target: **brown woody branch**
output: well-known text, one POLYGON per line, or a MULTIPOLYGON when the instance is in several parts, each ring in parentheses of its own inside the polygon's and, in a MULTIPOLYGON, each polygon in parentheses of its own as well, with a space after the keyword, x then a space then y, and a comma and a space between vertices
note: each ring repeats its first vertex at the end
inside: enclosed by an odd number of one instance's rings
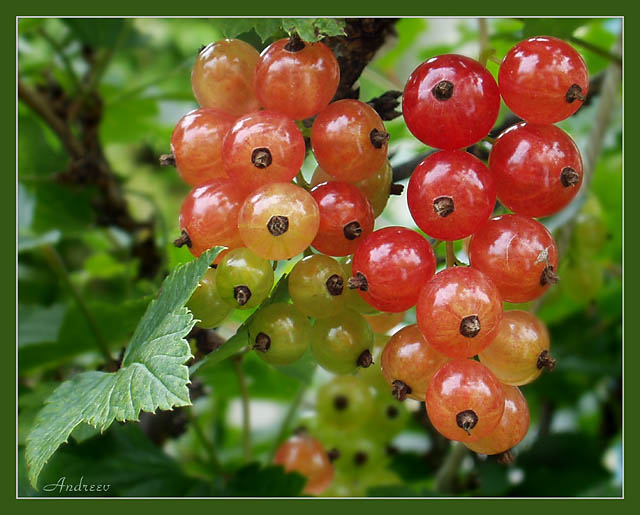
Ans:
POLYGON ((132 255, 140 260, 139 277, 154 278, 162 265, 162 258, 155 243, 153 220, 141 221, 135 220, 129 211, 122 185, 114 172, 103 151, 99 135, 99 128, 103 112, 102 100, 94 90, 88 93, 84 92, 81 100, 68 98, 65 92, 59 84, 50 78, 48 84, 36 89, 26 84, 22 79, 18 79, 18 98, 28 106, 54 131, 70 158, 67 170, 54 176, 59 183, 82 186, 94 186, 99 194, 94 198, 93 207, 97 214, 96 221, 99 225, 119 227, 132 236, 132 255))

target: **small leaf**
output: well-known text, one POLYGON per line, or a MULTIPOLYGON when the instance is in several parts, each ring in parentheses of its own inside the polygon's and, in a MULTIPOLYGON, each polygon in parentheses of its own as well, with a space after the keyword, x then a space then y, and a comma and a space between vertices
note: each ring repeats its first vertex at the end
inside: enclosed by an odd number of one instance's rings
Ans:
POLYGON ((93 371, 81 373, 62 383, 53 393, 39 414, 27 439, 26 455, 30 481, 35 488, 38 476, 44 465, 62 443, 66 442, 74 428, 84 422, 103 431, 114 421, 138 420, 140 411, 154 412, 158 409, 169 410, 174 407, 190 405, 188 386, 189 378, 188 369, 184 364, 191 356, 189 345, 184 338, 194 325, 193 316, 184 306, 221 247, 217 247, 206 252, 197 260, 175 269, 163 284, 158 298, 152 301, 137 328, 123 360, 122 367, 115 373, 93 371))
POLYGON ((283 23, 283 28, 289 33, 296 31, 303 40, 309 42, 316 42, 327 36, 341 36, 345 35, 344 27, 345 25, 344 20, 340 19, 324 18, 293 18, 291 19, 285 19, 283 23))
POLYGON ((282 18, 231 18, 229 19, 220 20, 221 26, 220 28, 225 36, 225 37, 232 38, 251 31, 253 29, 263 42, 272 37, 275 37, 282 34, 282 18))

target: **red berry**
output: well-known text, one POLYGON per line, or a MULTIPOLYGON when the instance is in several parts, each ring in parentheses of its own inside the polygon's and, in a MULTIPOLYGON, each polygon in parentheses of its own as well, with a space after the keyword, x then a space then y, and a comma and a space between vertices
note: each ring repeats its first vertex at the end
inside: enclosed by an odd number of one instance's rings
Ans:
POLYGON ((431 346, 444 355, 454 358, 465 358, 473 356, 487 347, 496 336, 503 316, 502 300, 499 291, 489 278, 478 270, 470 267, 446 268, 435 275, 422 289, 417 305, 416 315, 419 328, 431 346))
POLYGON ((237 224, 239 211, 245 196, 234 184, 227 180, 212 180, 192 189, 185 198, 182 205, 179 218, 179 224, 182 231, 186 233, 189 240, 187 244, 192 254, 197 257, 203 252, 216 245, 220 245, 234 248, 244 246, 238 231, 237 224))
POLYGON ((580 54, 567 43, 554 37, 541 36, 530 38, 515 45, 506 55, 500 67, 498 78, 501 95, 508 107, 518 116, 531 123, 550 124, 563 120, 576 112, 583 103, 588 92, 589 82, 587 68, 580 54))
POLYGON ((289 181, 295 177, 302 166, 305 156, 305 145, 303 136, 294 121, 282 114, 270 111, 257 111, 239 118, 224 139, 222 150, 223 163, 229 178, 247 190, 252 190, 264 184, 289 181))
POLYGON ((401 227, 388 227, 371 233, 361 244, 354 254, 352 268, 354 276, 349 282, 350 287, 357 287, 362 298, 373 307, 382 311, 393 312, 405 311, 416 304, 421 288, 434 274, 436 265, 434 252, 426 239, 413 230, 401 227))
POLYGON ((278 449, 274 457, 274 464, 283 465, 286 471, 295 471, 306 477, 307 482, 303 491, 308 494, 318 495, 329 487, 333 478, 334 468, 330 461, 324 448, 320 442, 307 435, 297 435, 284 442, 278 449))
POLYGON ((202 108, 190 112, 180 119, 173 131, 171 137, 171 150, 175 158, 178 171, 182 179, 190 185, 195 186, 212 179, 227 178, 227 174, 223 168, 221 154, 223 140, 235 122, 236 116, 217 109, 207 108, 202 108))
POLYGON ((508 451, 520 442, 526 435, 528 431, 530 423, 530 418, 529 409, 525 398, 519 389, 514 386, 502 385, 504 393, 505 401, 504 412, 496 428, 488 435, 473 442, 464 442, 467 447, 477 453, 492 455, 508 451))
POLYGON ((353 184, 342 182, 333 181, 319 185, 310 192, 318 205, 320 214, 320 225, 316 236, 311 245, 321 252, 333 256, 345 256, 353 253, 364 239, 368 235, 373 231, 374 223, 374 216, 372 208, 369 202, 362 192, 353 184))
POLYGON ((337 60, 331 50, 323 42, 305 43, 298 40, 301 47, 300 49, 293 40, 286 38, 274 42, 263 51, 256 65, 254 79, 255 90, 260 103, 267 109, 282 113, 293 119, 299 120, 311 117, 326 107, 336 93, 340 77, 340 71, 337 60))
MULTIPOLYGON (((378 217, 385 209, 390 193, 392 182, 393 171, 389 160, 385 159, 384 163, 375 173, 364 179, 353 183, 367 198, 371 204, 374 213, 374 217, 378 217)), ((315 170, 310 183, 312 187, 328 181, 335 181, 336 179, 318 166, 315 170)))
POLYGON ((200 52, 195 62, 191 77, 192 87, 196 99, 201 106, 217 108, 238 116, 257 110, 260 106, 254 92, 253 85, 253 75, 255 66, 259 56, 257 50, 247 43, 237 39, 225 39, 210 44, 200 52))
POLYGON ((516 303, 527 302, 540 296, 553 283, 557 281, 558 258, 556 245, 549 231, 539 221, 519 215, 503 215, 491 219, 472 236, 469 246, 470 265, 486 274, 497 287, 504 301, 516 303))
POLYGON ((578 193, 583 178, 583 167, 579 150, 569 135, 554 125, 537 125, 522 123, 510 127, 498 137, 492 148, 489 161, 490 168, 495 178, 498 197, 506 207, 518 214, 534 217, 548 216, 564 208, 578 193))
POLYGON ((407 199, 409 210, 418 227, 431 237, 441 240, 455 240, 463 238, 475 232, 490 216, 494 208, 496 196, 493 178, 488 169, 480 160, 465 151, 441 151, 430 155, 419 164, 412 175, 408 186, 407 199))
POLYGON ((500 105, 500 97, 498 87, 490 72, 476 60, 460 55, 448 54, 431 58, 416 68, 409 78, 405 86, 403 98, 403 114, 406 125, 416 138, 430 146, 442 149, 460 149, 476 143, 487 135, 496 121, 500 105))
POLYGON ((427 413, 432 424, 441 434, 450 439, 466 442, 472 442, 488 435, 497 427, 505 408, 504 392, 500 383, 487 367, 476 361, 468 359, 461 359, 445 363, 433 377, 426 392, 426 403, 427 413))
POLYGON ((442 365, 451 360, 437 351, 429 344, 420 331, 416 323, 402 329, 394 334, 386 344, 381 356, 381 366, 384 377, 391 387, 394 395, 399 401, 407 397, 424 402, 428 385, 434 375, 442 365))
POLYGON ((328 107, 319 113, 313 124, 311 134, 311 144, 318 164, 335 179, 348 182, 357 182, 373 174, 383 165, 387 155, 387 145, 388 134, 380 117, 372 107, 358 100, 346 99, 331 103, 328 107))

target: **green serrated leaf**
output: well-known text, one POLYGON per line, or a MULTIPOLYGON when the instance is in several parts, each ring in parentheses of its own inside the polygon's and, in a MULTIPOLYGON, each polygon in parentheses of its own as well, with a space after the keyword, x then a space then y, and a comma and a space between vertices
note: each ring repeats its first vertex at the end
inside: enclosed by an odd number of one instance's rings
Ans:
POLYGON ((151 302, 135 332, 123 360, 122 367, 115 373, 94 371, 81 373, 64 382, 55 390, 39 413, 27 439, 26 456, 31 484, 36 488, 38 476, 44 465, 62 443, 66 442, 74 428, 84 422, 103 431, 114 421, 138 420, 140 411, 170 410, 174 407, 190 405, 188 388, 189 378, 188 368, 184 364, 191 356, 189 345, 184 338, 194 325, 193 316, 184 306, 212 261, 222 248, 216 247, 205 253, 197 260, 175 269, 163 283, 159 296, 151 302))
POLYGON ((291 18, 283 20, 283 27, 288 33, 297 32, 301 39, 308 42, 315 42, 320 40, 327 36, 338 36, 345 35, 344 26, 344 20, 340 19, 326 18, 291 18))
POLYGON ((232 38, 251 31, 253 29, 263 42, 270 38, 282 34, 282 24, 283 20, 280 18, 230 18, 228 19, 220 20, 221 26, 220 28, 225 36, 225 37, 232 38))
POLYGON ((269 296, 265 299, 251 316, 247 318, 243 324, 239 327, 234 335, 215 351, 207 355, 204 359, 193 365, 190 369, 191 376, 198 371, 209 367, 241 351, 244 347, 248 346, 248 328, 255 314, 262 308, 274 302, 285 302, 289 299, 288 286, 288 275, 283 275, 274 288, 269 296))

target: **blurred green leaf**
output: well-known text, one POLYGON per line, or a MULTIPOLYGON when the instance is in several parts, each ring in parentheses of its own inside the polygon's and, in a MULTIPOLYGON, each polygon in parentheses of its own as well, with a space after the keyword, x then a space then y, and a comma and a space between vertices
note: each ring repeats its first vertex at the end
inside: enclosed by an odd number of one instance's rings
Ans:
MULTIPOLYGON (((32 328, 25 341, 20 338, 18 366, 21 374, 42 367, 49 367, 63 363, 73 357, 86 352, 97 350, 91 330, 84 314, 76 304, 72 304, 65 312, 64 319, 55 335, 43 329, 37 330, 38 325, 34 325, 28 317, 24 322, 24 327, 32 328)), ((141 298, 116 304, 100 301, 89 301, 87 307, 96 322, 98 329, 109 345, 114 350, 128 342, 149 303, 150 298, 141 298)))
POLYGON ((510 495, 523 495, 540 497, 555 496, 575 496, 593 486, 600 484, 609 478, 609 474, 601 464, 604 448, 597 440, 578 433, 557 433, 536 441, 532 447, 518 456, 517 465, 525 471, 523 481, 517 485, 511 490, 510 495))
POLYGON ((64 23, 70 28, 78 39, 83 43, 90 46, 99 48, 102 47, 113 47, 123 31, 125 24, 125 19, 121 18, 63 18, 64 23))
POLYGON ((37 177, 51 176, 55 173, 64 170, 67 162, 67 157, 60 144, 52 131, 30 113, 19 114, 18 121, 18 172, 19 176, 37 177))
POLYGON ((50 306, 32 305, 18 305, 18 346, 19 348, 29 344, 43 342, 51 342, 57 339, 67 308, 65 304, 61 303, 57 303, 50 306))
POLYGON ((306 482, 306 478, 299 474, 294 472, 289 473, 285 472, 283 467, 271 465, 264 467, 256 463, 252 463, 243 467, 237 471, 229 483, 228 490, 228 495, 237 496, 282 497, 299 496, 306 482))
POLYGON ((570 38, 577 28, 590 22, 589 18, 556 18, 551 17, 547 18, 529 18, 523 19, 524 25, 522 29, 522 38, 525 39, 536 36, 554 36, 565 40, 570 38))

